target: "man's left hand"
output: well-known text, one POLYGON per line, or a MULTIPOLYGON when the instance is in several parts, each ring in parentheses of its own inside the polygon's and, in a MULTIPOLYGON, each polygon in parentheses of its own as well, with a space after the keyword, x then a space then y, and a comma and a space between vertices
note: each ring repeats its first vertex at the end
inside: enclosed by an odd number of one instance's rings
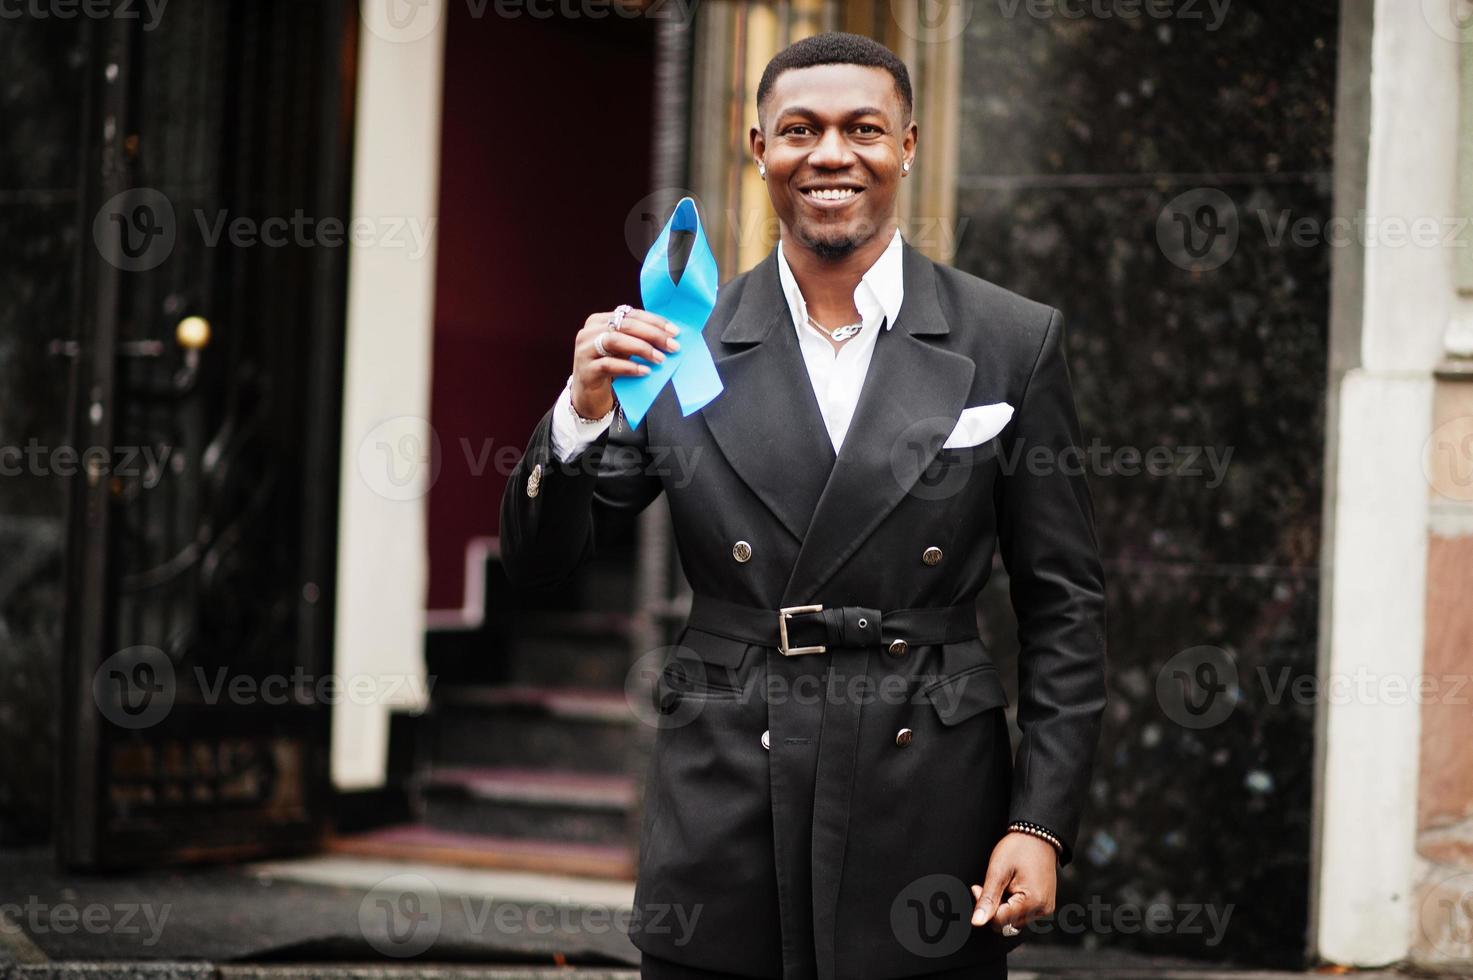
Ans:
POLYGON ((995 931, 1000 932, 1005 924, 1021 929, 1034 919, 1052 914, 1055 910, 1057 853, 1052 845, 1039 837, 1015 831, 1005 835, 992 852, 983 884, 970 886, 976 903, 971 921, 974 926, 990 924, 995 931))

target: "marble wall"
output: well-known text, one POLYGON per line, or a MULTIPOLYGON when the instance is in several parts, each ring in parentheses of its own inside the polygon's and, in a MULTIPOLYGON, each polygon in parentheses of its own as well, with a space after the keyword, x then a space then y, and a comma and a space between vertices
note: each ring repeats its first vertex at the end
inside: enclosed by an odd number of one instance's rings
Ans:
MULTIPOLYGON (((1293 964, 1302 958, 1307 932, 1314 706, 1304 687, 1315 671, 1331 254, 1355 229, 1330 221, 1337 6, 1334 2, 990 2, 976 4, 964 36, 957 266, 1064 310, 1075 393, 1090 457, 1090 478, 1109 587, 1110 706, 1076 861, 1063 874, 1058 905, 1080 924, 1071 930, 1062 916, 1046 940, 1258 963, 1293 964), (1159 931, 1143 924, 1151 905, 1165 906, 1159 931)), ((985 600, 996 649, 1015 645, 1002 575, 985 600)))

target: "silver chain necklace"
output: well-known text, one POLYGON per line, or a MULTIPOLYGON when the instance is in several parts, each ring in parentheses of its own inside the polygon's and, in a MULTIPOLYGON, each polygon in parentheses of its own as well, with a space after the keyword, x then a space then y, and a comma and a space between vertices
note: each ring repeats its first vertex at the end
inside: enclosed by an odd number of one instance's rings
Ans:
POLYGON ((843 342, 857 335, 862 329, 862 322, 845 325, 831 330, 825 327, 813 318, 811 314, 807 314, 808 322, 837 342, 843 342))

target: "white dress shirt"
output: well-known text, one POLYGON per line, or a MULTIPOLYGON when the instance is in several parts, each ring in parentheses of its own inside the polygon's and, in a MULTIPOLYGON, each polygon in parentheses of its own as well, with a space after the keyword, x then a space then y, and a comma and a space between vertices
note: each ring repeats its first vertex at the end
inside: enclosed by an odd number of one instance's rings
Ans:
MULTIPOLYGON (((839 451, 851 422, 882 322, 887 330, 894 326, 903 298, 902 239, 898 229, 882 254, 863 276, 854 293, 854 303, 861 316, 862 331, 836 350, 825 335, 807 322, 807 305, 779 242, 777 262, 780 280, 813 390, 836 455, 839 451)), ((566 463, 585 450, 609 425, 608 420, 598 426, 577 422, 574 417, 570 389, 565 386, 553 411, 550 446, 557 458, 566 463)), ((833 330, 842 324, 825 324, 833 330)))

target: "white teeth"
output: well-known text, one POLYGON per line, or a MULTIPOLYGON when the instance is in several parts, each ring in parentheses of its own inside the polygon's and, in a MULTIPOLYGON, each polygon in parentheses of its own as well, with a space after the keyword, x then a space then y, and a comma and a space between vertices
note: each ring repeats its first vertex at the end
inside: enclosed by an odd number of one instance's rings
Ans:
POLYGON ((808 191, 809 196, 822 200, 843 200, 853 196, 858 192, 853 188, 833 188, 831 189, 813 189, 808 191))

